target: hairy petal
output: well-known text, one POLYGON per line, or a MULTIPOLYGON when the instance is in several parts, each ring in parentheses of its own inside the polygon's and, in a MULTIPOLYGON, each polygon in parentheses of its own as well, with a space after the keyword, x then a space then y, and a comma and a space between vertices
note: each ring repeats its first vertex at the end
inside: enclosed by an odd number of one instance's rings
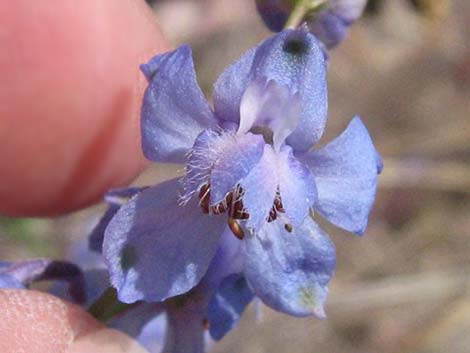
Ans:
POLYGON ((197 83, 190 46, 182 46, 174 51, 154 57, 150 62, 141 67, 149 82, 143 101, 141 114, 142 144, 144 155, 152 161, 179 163, 184 163, 186 154, 192 146, 195 139, 202 130, 217 126, 218 123, 197 83))
POLYGON ((186 174, 182 180, 183 190, 182 201, 187 202, 194 193, 204 184, 210 182, 211 184, 211 194, 210 198, 211 204, 216 204, 224 199, 227 193, 233 189, 240 180, 246 176, 254 165, 258 162, 262 155, 263 151, 264 141, 262 137, 258 135, 249 134, 237 135, 231 131, 224 131, 204 130, 197 138, 192 149, 188 156, 188 160, 186 166, 186 174))
POLYGON ((161 301, 169 297, 184 293, 196 285, 205 273, 217 249, 219 239, 226 225, 223 217, 203 216, 195 200, 183 207, 178 205, 178 180, 174 179, 144 190, 119 210, 106 229, 103 247, 103 253, 110 273, 111 283, 118 289, 119 299, 124 302, 129 303, 139 300, 154 301, 161 301))
POLYGON ((289 147, 285 146, 279 156, 278 168, 280 196, 288 219, 294 227, 301 225, 309 213, 309 208, 316 202, 317 194, 315 180, 308 167, 302 163, 293 155, 292 151, 289 147))
POLYGON ((367 226, 368 216, 375 198, 377 183, 377 176, 382 167, 381 159, 375 148, 368 132, 359 117, 355 117, 341 135, 321 149, 307 154, 300 158, 308 164, 315 176, 318 190, 318 201, 314 208, 328 220, 337 226, 360 235, 364 233, 367 226))
POLYGON ((215 86, 214 102, 217 115, 222 119, 236 122, 240 121, 239 109, 242 97, 249 84, 253 81, 263 79, 269 81, 273 80, 280 85, 288 87, 290 92, 299 94, 301 110, 300 122, 292 134, 287 138, 287 142, 296 150, 305 151, 318 141, 323 132, 326 121, 327 107, 326 68, 323 52, 314 36, 302 30, 286 30, 269 38, 256 47, 254 55, 252 51, 248 52, 235 64, 229 67, 219 78, 215 86), (225 89, 234 86, 234 90, 225 89))
POLYGON ((232 190, 239 182, 242 179, 248 175, 251 170, 258 162, 262 158, 265 143, 262 136, 249 133, 245 134, 225 134, 226 137, 215 152, 217 153, 217 159, 213 166, 211 174, 211 204, 216 204, 222 201, 228 192, 232 190))
POLYGON ((223 280, 219 288, 210 301, 207 310, 207 315, 209 322, 209 330, 212 338, 216 340, 222 339, 231 329, 235 327, 243 312, 254 296, 245 279, 242 274, 232 274, 223 280))
POLYGON ((327 286, 333 274, 335 267, 335 251, 334 246, 328 236, 308 217, 301 226, 294 229, 292 233, 288 233, 279 222, 268 223, 256 234, 246 238, 246 260, 244 273, 251 287, 257 296, 267 305, 276 310, 296 316, 306 316, 312 314, 320 318, 325 317, 324 306, 328 291, 327 286))

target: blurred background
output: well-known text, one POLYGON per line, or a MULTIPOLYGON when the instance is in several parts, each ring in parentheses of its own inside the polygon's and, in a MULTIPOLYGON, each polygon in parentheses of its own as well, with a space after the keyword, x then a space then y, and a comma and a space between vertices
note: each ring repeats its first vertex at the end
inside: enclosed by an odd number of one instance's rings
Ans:
MULTIPOLYGON (((346 41, 331 53, 328 76, 329 86, 329 118, 323 144, 341 132, 355 114, 359 114, 368 127, 385 165, 367 232, 361 239, 321 222, 337 246, 337 273, 332 282, 327 310, 329 317, 324 321, 288 317, 264 307, 250 307, 238 327, 213 348, 212 352, 255 353, 333 353, 337 352, 360 353, 469 353, 470 343, 470 2, 466 0, 377 0, 369 2, 367 13, 352 29, 346 41)), ((226 66, 269 34, 258 17, 252 0, 228 0, 152 1, 156 17, 174 46, 187 42, 193 46, 199 82, 209 97, 215 80, 226 66)), ((58 219, 18 219, 0 218, 0 259, 15 260, 42 256, 63 258, 71 251, 71 244, 82 243, 104 210, 103 204, 58 219)), ((177 166, 153 166, 135 181, 139 186, 170 178, 183 170, 177 166)))

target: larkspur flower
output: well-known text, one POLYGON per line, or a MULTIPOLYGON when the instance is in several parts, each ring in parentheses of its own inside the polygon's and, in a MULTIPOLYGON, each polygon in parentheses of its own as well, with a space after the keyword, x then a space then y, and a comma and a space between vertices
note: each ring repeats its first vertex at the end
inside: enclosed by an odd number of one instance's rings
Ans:
MULTIPOLYGON (((346 36, 349 27, 362 15, 368 0, 326 0, 319 8, 306 16, 305 21, 308 28, 328 49, 330 49, 342 42, 346 36)), ((258 11, 268 28, 273 31, 277 32, 282 30, 286 23, 290 14, 295 6, 295 1, 291 0, 256 0, 258 11)))
MULTIPOLYGON (((172 52, 157 56, 141 67, 149 82, 142 108, 142 127, 143 151, 147 158, 157 162, 186 163, 186 174, 181 180, 173 179, 141 191, 117 211, 105 231, 103 250, 112 283, 117 289, 120 301, 131 303, 139 300, 160 302, 186 293, 200 284, 216 254, 221 254, 216 273, 219 280, 209 286, 219 288, 222 280, 241 273, 249 289, 270 307, 297 316, 313 315, 325 317, 323 306, 327 295, 327 286, 335 267, 335 249, 328 237, 310 217, 310 211, 315 210, 335 225, 352 232, 363 234, 375 195, 377 175, 381 168, 381 160, 362 121, 357 116, 339 137, 320 149, 311 151, 311 147, 320 139, 326 122, 327 98, 324 56, 314 36, 302 30, 286 30, 264 41, 226 69, 215 83, 213 112, 197 84, 190 48, 183 46, 172 52)), ((232 300, 219 293, 211 297, 208 307, 215 308, 232 300)), ((211 315, 214 322, 223 314, 211 315)))

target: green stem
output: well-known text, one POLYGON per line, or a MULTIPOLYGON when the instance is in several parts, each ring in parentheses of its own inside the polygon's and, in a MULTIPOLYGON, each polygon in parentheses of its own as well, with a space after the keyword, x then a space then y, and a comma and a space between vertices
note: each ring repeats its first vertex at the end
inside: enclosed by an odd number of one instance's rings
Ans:
POLYGON ((138 302, 133 304, 126 304, 119 301, 117 297, 117 293, 115 289, 110 286, 89 308, 88 312, 98 320, 105 323, 113 317, 130 309, 139 304, 138 302))
POLYGON ((326 6, 327 0, 297 0, 291 13, 284 27, 285 29, 289 28, 294 29, 300 26, 304 21, 307 15, 320 10, 321 10, 325 4, 326 6))

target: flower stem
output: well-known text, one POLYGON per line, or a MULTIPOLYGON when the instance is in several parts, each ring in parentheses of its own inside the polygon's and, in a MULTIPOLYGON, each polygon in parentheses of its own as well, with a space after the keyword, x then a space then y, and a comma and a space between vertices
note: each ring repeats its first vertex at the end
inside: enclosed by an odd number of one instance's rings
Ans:
POLYGON ((286 23, 284 28, 287 29, 287 28, 294 29, 300 26, 304 21, 306 16, 322 9, 325 4, 329 1, 327 0, 297 0, 291 13, 286 23))
POLYGON ((117 298, 117 293, 115 289, 110 286, 89 308, 88 312, 98 320, 104 323, 106 322, 116 315, 121 313, 139 304, 138 302, 133 304, 127 304, 120 302, 117 298))

